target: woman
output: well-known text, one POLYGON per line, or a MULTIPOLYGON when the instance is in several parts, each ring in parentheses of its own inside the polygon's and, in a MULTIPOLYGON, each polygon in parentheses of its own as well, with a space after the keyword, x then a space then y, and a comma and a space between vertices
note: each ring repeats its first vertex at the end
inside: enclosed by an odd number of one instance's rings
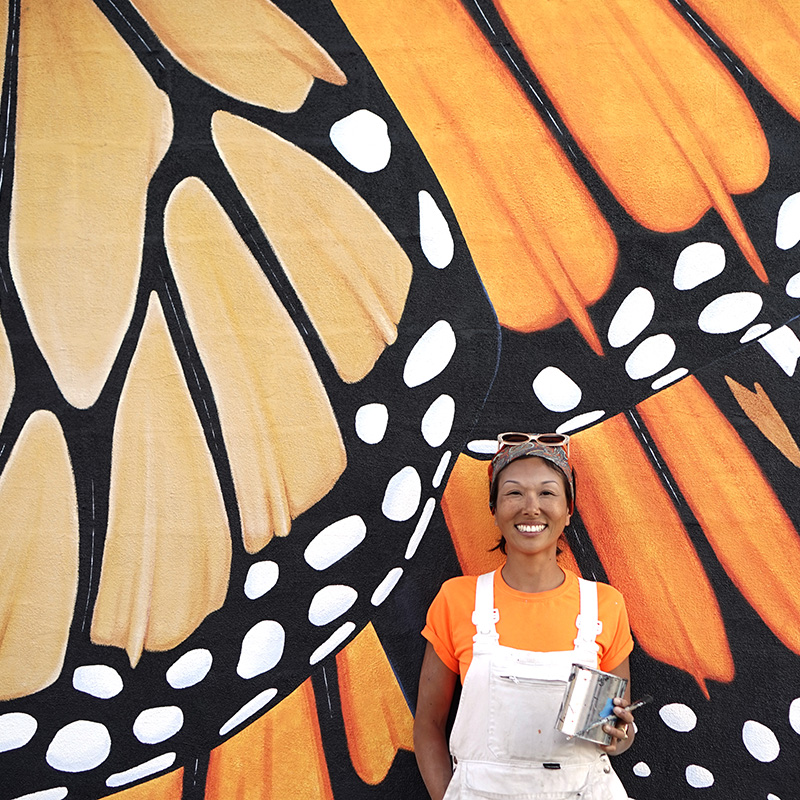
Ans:
POLYGON ((579 798, 583 800, 623 800, 628 797, 607 758, 628 749, 633 739, 633 715, 623 707, 630 703, 630 683, 625 697, 614 699, 615 725, 603 725, 612 742, 605 747, 576 738, 569 740, 555 728, 572 662, 630 678, 628 657, 633 647, 623 597, 610 586, 584 581, 557 565, 558 544, 574 510, 574 479, 568 455, 569 437, 557 434, 501 434, 499 450, 490 463, 490 507, 500 534, 499 548, 507 558, 501 568, 480 578, 465 576, 447 580, 431 605, 423 635, 428 641, 422 668, 414 733, 416 759, 432 800, 467 800, 480 797, 525 798, 579 798), (445 726, 459 673, 464 687, 448 750, 445 726))

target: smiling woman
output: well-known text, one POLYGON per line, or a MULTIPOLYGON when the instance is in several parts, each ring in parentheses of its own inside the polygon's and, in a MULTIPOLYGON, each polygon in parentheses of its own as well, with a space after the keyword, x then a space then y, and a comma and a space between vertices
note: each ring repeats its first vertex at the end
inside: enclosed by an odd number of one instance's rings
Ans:
POLYGON ((557 564, 558 544, 574 510, 574 477, 569 458, 569 436, 557 434, 510 434, 499 435, 499 449, 489 467, 490 505, 501 538, 497 546, 507 557, 502 567, 479 577, 464 576, 447 581, 431 605, 423 635, 428 641, 422 669, 414 733, 416 757, 431 798, 473 798, 493 792, 509 797, 552 797, 554 792, 568 793, 594 789, 610 800, 628 796, 606 759, 629 748, 632 738, 632 714, 623 708, 631 694, 615 699, 616 724, 603 726, 612 739, 608 745, 568 739, 555 728, 571 665, 576 662, 630 680, 628 658, 633 646, 623 599, 613 587, 582 580, 557 564), (458 674, 464 684, 448 752, 445 728, 458 674))

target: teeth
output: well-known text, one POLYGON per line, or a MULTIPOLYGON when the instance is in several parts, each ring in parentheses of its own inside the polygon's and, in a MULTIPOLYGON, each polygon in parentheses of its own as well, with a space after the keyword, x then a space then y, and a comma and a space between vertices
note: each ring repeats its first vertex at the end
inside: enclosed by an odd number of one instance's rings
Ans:
POLYGON ((544 524, 526 525, 520 524, 516 526, 518 530, 524 533, 533 533, 542 531, 546 527, 544 524))

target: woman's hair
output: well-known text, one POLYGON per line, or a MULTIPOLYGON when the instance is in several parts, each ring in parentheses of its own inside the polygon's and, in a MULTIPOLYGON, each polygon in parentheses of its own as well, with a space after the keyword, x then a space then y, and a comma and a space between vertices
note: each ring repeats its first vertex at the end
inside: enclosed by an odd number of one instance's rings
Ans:
MULTIPOLYGON (((577 492, 577 476, 574 466, 572 470, 572 488, 562 470, 552 463, 544 459, 540 459, 545 463, 556 473, 560 475, 567 499, 568 507, 573 508, 577 492)), ((490 506, 493 516, 496 508, 499 483, 500 483, 499 477, 502 472, 502 470, 497 475, 495 480, 492 482, 490 492, 490 506)), ((498 550, 504 555, 506 554, 506 542, 505 537, 501 534, 498 542, 488 551, 491 552, 498 550)), ((559 544, 557 548, 557 554, 562 553, 562 548, 559 544)), ((539 457, 531 455, 516 460, 539 457)), ((559 539, 559 543, 564 536, 563 531, 559 539)))

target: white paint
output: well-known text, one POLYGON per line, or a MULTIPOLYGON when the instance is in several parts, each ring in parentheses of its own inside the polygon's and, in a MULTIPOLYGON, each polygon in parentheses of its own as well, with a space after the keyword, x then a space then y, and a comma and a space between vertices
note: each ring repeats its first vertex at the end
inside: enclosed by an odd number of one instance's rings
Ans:
POLYGON ((774 761, 780 753, 780 745, 773 731, 768 727, 754 720, 749 720, 744 723, 742 731, 742 740, 749 753, 756 759, 764 763, 768 763, 774 761))
POLYGON ((422 436, 431 447, 440 447, 450 434, 455 414, 455 400, 447 394, 442 394, 429 406, 422 419, 421 426, 422 436))
POLYGON ((552 411, 563 412, 572 410, 581 402, 582 392, 579 386, 559 368, 554 366, 547 366, 539 372, 533 381, 532 386, 535 395, 546 408, 552 411))
POLYGON ((789 709, 789 721, 792 728, 796 733, 800 734, 800 698, 796 698, 791 702, 789 709))
POLYGON ((620 305, 609 326, 608 335, 608 342, 612 347, 617 348, 627 345, 643 332, 652 320, 655 310, 655 301, 650 291, 643 287, 637 287, 630 292, 620 305))
POLYGON ((659 710, 659 714, 665 724, 672 729, 679 732, 688 732, 694 729, 697 723, 697 717, 694 711, 687 705, 680 703, 673 703, 665 705, 659 710))
POLYGON ((413 388, 429 381, 436 377, 448 366, 456 348, 456 338, 451 326, 446 320, 440 320, 435 323, 422 335, 409 354, 404 368, 403 379, 408 387, 413 388))
POLYGON ((308 618, 311 623, 317 626, 324 626, 336 619, 350 609, 357 599, 358 595, 357 591, 350 586, 342 585, 330 585, 321 589, 314 595, 309 606, 308 618))
POLYGON ((171 767, 174 763, 176 759, 176 753, 171 752, 163 754, 124 771, 110 775, 105 782, 108 787, 117 787, 126 785, 133 782, 165 770, 171 767))
POLYGON ((279 567, 277 563, 268 560, 255 563, 250 566, 247 575, 244 588, 245 595, 252 600, 260 598, 275 586, 279 577, 279 567))
POLYGON ((385 168, 391 158, 391 142, 388 135, 388 126, 382 118, 373 112, 366 109, 360 109, 331 125, 329 136, 334 146, 347 161, 361 171, 367 173, 375 173, 385 168))
POLYGON ((657 334, 644 340, 635 348, 626 361, 625 366, 626 371, 632 379, 638 380, 652 376, 664 369, 670 362, 674 356, 676 348, 674 340, 668 334, 657 334))
POLYGON ((354 549, 365 539, 367 529, 364 520, 358 515, 352 515, 332 523, 319 532, 305 549, 304 556, 306 562, 314 569, 320 571, 325 569, 337 562, 354 549))
POLYGON ((314 665, 327 656, 349 637, 354 632, 356 625, 352 622, 346 622, 339 628, 321 645, 313 652, 309 660, 310 665, 314 665))
POLYGON ((468 443, 467 449, 474 453, 494 455, 498 449, 498 443, 496 439, 491 440, 473 440, 468 443))
POLYGON ((750 325, 760 313, 763 306, 763 299, 759 294, 752 292, 735 292, 720 296, 706 306, 700 314, 698 320, 698 325, 702 331, 711 334, 724 334, 733 332, 750 325))
POLYGON ((133 732, 136 738, 144 744, 157 744, 173 736, 184 726, 184 716, 182 711, 177 705, 148 708, 142 711, 136 718, 133 725, 133 732))
POLYGON ((739 341, 745 343, 754 340, 768 332, 771 328, 770 323, 760 323, 751 326, 742 336, 739 341))
POLYGON ((787 282, 785 289, 787 295, 794 298, 800 297, 800 273, 795 273, 787 282))
POLYGON ((779 249, 788 250, 795 246, 800 240, 800 192, 791 195, 783 201, 778 213, 776 226, 775 243, 779 249))
POLYGON ((382 503, 382 512, 389 519, 395 521, 405 521, 411 518, 416 512, 420 502, 422 489, 420 476, 412 466, 406 466, 392 477, 387 485, 382 503))
POLYGON ((450 450, 444 452, 440 460, 432 480, 432 484, 433 488, 438 488, 442 481, 452 455, 450 450))
POLYGON ((361 440, 368 444, 376 444, 383 440, 388 424, 388 408, 382 403, 371 403, 360 407, 356 413, 355 420, 355 431, 361 440))
POLYGON ((397 584, 402 576, 403 572, 403 568, 397 567, 389 572, 374 591, 371 600, 372 606, 378 606, 382 604, 397 584))
POLYGON ((651 776, 651 769, 648 764, 640 761, 634 766, 632 770, 634 774, 638 777, 645 778, 651 776))
POLYGON ((166 680, 173 689, 183 689, 195 685, 203 680, 210 671, 213 661, 212 653, 206 648, 199 648, 188 651, 173 663, 166 672, 166 680))
POLYGON ((673 278, 673 285, 680 290, 690 290, 724 272, 726 258, 724 250, 719 244, 710 242, 698 242, 684 248, 677 260, 673 278))
POLYGON ((14 798, 14 800, 62 800, 68 796, 68 789, 65 787, 57 787, 49 789, 30 793, 14 798))
POLYGON ((589 425, 603 417, 607 413, 603 410, 594 410, 594 411, 583 413, 567 420, 556 428, 556 433, 567 433, 589 425))
POLYGON ((714 781, 714 775, 707 769, 697 765, 688 765, 685 771, 685 777, 688 784, 695 788, 707 788, 713 785, 714 781))
POLYGON ((451 263, 454 253, 454 242, 447 221, 433 198, 427 191, 423 190, 419 192, 420 240, 422 250, 431 265, 439 269, 443 269, 451 263))
POLYGON ((277 621, 265 620, 254 625, 243 638, 239 660, 237 666, 237 672, 243 679, 249 679, 268 671, 275 667, 282 657, 285 641, 285 631, 277 621))
POLYGON ((672 383, 688 374, 688 368, 680 367, 658 378, 651 383, 651 388, 656 391, 672 383))
POLYGON ((100 664, 87 665, 76 668, 73 673, 73 687, 77 690, 101 699, 109 699, 120 693, 123 688, 122 678, 116 670, 109 666, 100 664))
POLYGON ((248 719, 269 703, 277 694, 277 688, 270 688, 257 695, 232 716, 221 728, 219 732, 219 736, 224 736, 244 721, 248 719))
POLYGON ((435 498, 429 498, 426 502, 417 524, 408 544, 405 554, 405 559, 407 560, 413 557, 430 522, 435 506, 435 498))
POLYGON ((771 793, 770 792, 767 796, 767 800, 781 800, 778 796, 771 793))
POLYGON ((111 747, 110 734, 103 724, 87 720, 78 720, 63 727, 55 734, 46 752, 46 761, 54 769, 66 772, 81 772, 91 770, 103 763, 108 757, 111 747))
POLYGON ((4 752, 25 746, 31 739, 37 730, 38 724, 36 719, 27 713, 19 712, 11 712, 0 715, 0 752, 4 752))
POLYGON ((792 329, 787 326, 783 326, 761 338, 759 343, 789 377, 793 376, 796 369, 798 357, 800 357, 800 341, 792 329))

